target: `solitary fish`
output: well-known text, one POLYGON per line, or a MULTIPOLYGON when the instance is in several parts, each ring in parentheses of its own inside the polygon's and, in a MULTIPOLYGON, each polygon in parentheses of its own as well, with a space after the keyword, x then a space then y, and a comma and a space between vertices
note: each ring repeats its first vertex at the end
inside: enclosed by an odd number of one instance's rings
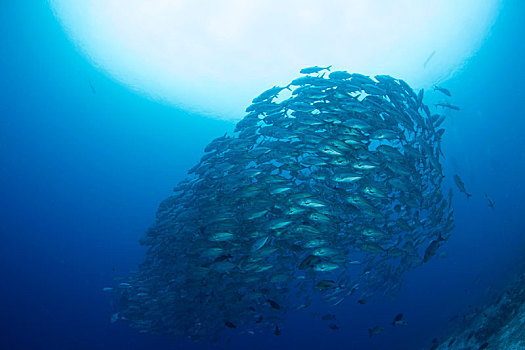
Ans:
POLYGON ((225 320, 224 323, 227 327, 232 328, 232 329, 237 328, 236 325, 231 322, 227 320, 225 320))
POLYGON ((458 188, 462 193, 466 194, 467 198, 469 198, 473 195, 469 193, 468 193, 465 187, 464 183, 461 179, 458 174, 455 174, 454 177, 455 182, 458 188))
POLYGON ((486 193, 485 196, 489 203, 488 204, 489 207, 493 209, 494 209, 495 203, 495 201, 491 200, 486 193))
POLYGON ((380 334, 384 331, 384 327, 380 326, 377 326, 371 329, 368 329, 369 334, 369 338, 371 338, 375 335, 379 335, 380 334))
POLYGON ((435 91, 438 91, 450 97, 451 95, 450 91, 448 89, 434 85, 433 87, 435 91))
POLYGON ((448 108, 454 110, 459 110, 461 109, 457 106, 446 103, 439 103, 434 105, 437 107, 439 107, 448 108))
POLYGON ((425 61, 424 63, 424 67, 425 69, 427 65, 434 55, 435 55, 436 51, 432 51, 431 53, 425 61))
POLYGON ((403 318, 403 314, 401 313, 399 313, 394 319, 392 323, 393 326, 402 326, 407 324, 407 323, 403 318))
POLYGON ((329 320, 335 320, 336 318, 336 316, 332 314, 327 314, 323 316, 322 317, 321 319, 326 321, 329 320))
POLYGON ((336 325, 337 324, 332 323, 328 324, 328 327, 333 330, 337 330, 340 328, 336 325))

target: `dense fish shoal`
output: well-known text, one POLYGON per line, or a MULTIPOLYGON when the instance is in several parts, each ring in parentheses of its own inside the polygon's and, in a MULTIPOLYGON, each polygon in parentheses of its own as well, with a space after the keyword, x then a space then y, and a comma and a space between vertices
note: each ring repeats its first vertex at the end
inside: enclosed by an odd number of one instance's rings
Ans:
POLYGON ((438 128, 443 118, 423 103, 423 90, 417 95, 404 81, 385 75, 372 77, 343 71, 328 72, 330 67, 309 67, 286 87, 273 87, 255 98, 232 135, 219 136, 206 147, 204 156, 189 172, 189 177, 176 186, 173 194, 160 204, 155 222, 140 242, 148 248, 146 258, 137 271, 114 290, 120 306, 118 317, 143 332, 187 337, 196 341, 215 341, 227 328, 252 334, 264 331, 278 333, 287 312, 306 308, 318 297, 335 306, 346 299, 367 300, 375 294, 393 294, 401 287, 402 273, 430 260, 446 240, 454 226, 452 210, 441 189, 443 175, 440 160, 442 130, 438 128))

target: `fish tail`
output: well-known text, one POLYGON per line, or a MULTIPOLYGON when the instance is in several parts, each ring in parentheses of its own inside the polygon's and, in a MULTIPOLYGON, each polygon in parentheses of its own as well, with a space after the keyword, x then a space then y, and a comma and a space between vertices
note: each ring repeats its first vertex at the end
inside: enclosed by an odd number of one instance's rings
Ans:
POLYGON ((369 334, 369 338, 372 338, 373 334, 373 330, 372 329, 368 329, 369 334))
POLYGON ((472 195, 473 194, 467 193, 466 192, 467 198, 467 199, 471 199, 470 198, 472 195))

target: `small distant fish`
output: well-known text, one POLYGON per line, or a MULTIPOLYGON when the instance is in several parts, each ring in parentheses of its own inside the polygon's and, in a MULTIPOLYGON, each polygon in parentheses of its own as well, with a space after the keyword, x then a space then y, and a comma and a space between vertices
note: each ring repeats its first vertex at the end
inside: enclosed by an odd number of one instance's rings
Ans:
POLYGON ((367 300, 365 299, 359 299, 357 302, 362 305, 366 304, 367 300))
POLYGON ((493 209, 494 209, 495 203, 495 201, 491 200, 486 193, 485 196, 488 201, 488 206, 493 209))
POLYGON ((435 55, 436 51, 432 51, 431 53, 425 61, 423 67, 426 68, 426 67, 429 62, 433 57, 435 55))
POLYGON ((436 91, 438 91, 446 95, 447 96, 451 97, 451 94, 449 90, 445 88, 437 86, 438 85, 434 85, 433 88, 436 91))
POLYGON ((227 327, 234 329, 237 328, 236 325, 231 322, 227 320, 225 320, 224 323, 227 327))
POLYGON ((407 325, 407 323, 403 318, 403 314, 401 313, 399 313, 394 319, 392 323, 393 326, 402 326, 407 325))
POLYGON ((278 326, 279 325, 276 325, 274 330, 274 334, 277 336, 281 335, 281 332, 278 326))
POLYGON ((331 66, 323 67, 315 66, 311 67, 307 67, 300 70, 300 73, 303 74, 312 74, 317 73, 324 70, 328 70, 329 71, 332 66, 330 65, 331 66))
POLYGON ((369 337, 370 338, 371 338, 376 335, 383 333, 384 329, 384 327, 380 326, 375 326, 374 328, 368 329, 369 337))
POLYGON ((102 289, 104 290, 102 291, 107 292, 111 291, 114 289, 111 287, 106 287, 102 289))
POLYGON ((437 107, 439 107, 448 108, 454 110, 459 110, 461 109, 457 106, 446 103, 439 103, 434 105, 437 107))
POLYGON ((89 85, 91 90, 93 94, 96 94, 97 93, 91 81, 89 79, 88 81, 89 85))
POLYGON ((270 305, 273 308, 279 310, 281 308, 279 304, 276 302, 270 299, 267 299, 267 301, 270 305))
POLYGON ((225 254, 227 255, 223 255, 218 257, 213 261, 216 262, 221 262, 232 258, 234 257, 230 254, 225 254))
POLYGON ((487 343, 489 342, 486 342, 481 345, 480 346, 478 349, 478 350, 482 350, 487 348, 489 344, 487 343))
POLYGON ((336 316, 332 314, 327 314, 321 317, 323 318, 320 319, 325 320, 335 320, 336 318, 336 316))
POLYGON ((449 190, 449 197, 448 206, 448 210, 452 209, 451 208, 453 196, 453 190, 451 187, 449 190))
POLYGON ((457 173, 454 176, 454 180, 458 188, 462 193, 466 194, 467 198, 469 198, 473 195, 469 193, 468 193, 465 187, 464 183, 457 173))
POLYGON ((328 324, 328 327, 333 330, 337 330, 340 328, 336 325, 337 324, 332 323, 328 324))

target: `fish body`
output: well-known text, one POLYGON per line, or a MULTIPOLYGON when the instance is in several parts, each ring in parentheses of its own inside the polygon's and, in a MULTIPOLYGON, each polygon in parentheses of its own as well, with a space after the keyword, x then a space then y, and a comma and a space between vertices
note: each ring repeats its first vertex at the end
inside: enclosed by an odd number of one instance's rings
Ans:
POLYGON ((307 67, 300 70, 300 73, 303 74, 313 74, 318 73, 324 70, 328 70, 329 71, 332 66, 330 65, 331 66, 323 67, 315 66, 311 67, 307 67))
POLYGON ((260 249, 265 245, 268 240, 269 237, 267 236, 265 237, 263 237, 254 242, 251 248, 251 252, 254 252, 260 249))
POLYGON ((336 318, 337 317, 333 314, 325 314, 321 319, 326 321, 331 320, 335 320, 336 318))
POLYGON ((491 200, 486 193, 485 196, 488 201, 488 206, 493 209, 494 209, 495 203, 495 201, 491 200))
POLYGON ((473 195, 469 193, 468 193, 465 187, 465 185, 461 178, 460 178, 458 174, 455 174, 454 176, 454 180, 459 190, 467 196, 467 198, 469 198, 473 195))
POLYGON ((397 315, 396 316, 391 324, 394 326, 403 326, 407 324, 407 323, 403 318, 403 314, 401 313, 397 315))
POLYGON ((372 337, 380 334, 383 333, 384 329, 384 327, 380 326, 375 326, 374 328, 368 329, 369 337, 369 338, 373 338, 372 337))
POLYGON ((436 51, 432 51, 425 61, 423 66, 425 69, 427 65, 433 57, 435 55, 436 51))
POLYGON ((280 305, 276 302, 270 299, 267 299, 267 301, 271 307, 277 310, 280 310, 281 309, 280 305))
POLYGON ((439 107, 446 108, 459 111, 461 109, 457 106, 446 103, 439 103, 434 105, 437 107, 439 107))
POLYGON ((423 262, 427 262, 436 254, 437 250, 445 240, 441 235, 438 238, 432 241, 425 251, 424 255, 423 262))
POLYGON ((322 262, 317 264, 312 268, 316 271, 323 272, 328 272, 333 271, 341 267, 336 264, 327 262, 322 262))
POLYGON ((450 97, 451 95, 450 91, 448 89, 434 85, 433 88, 436 91, 438 91, 450 97))

